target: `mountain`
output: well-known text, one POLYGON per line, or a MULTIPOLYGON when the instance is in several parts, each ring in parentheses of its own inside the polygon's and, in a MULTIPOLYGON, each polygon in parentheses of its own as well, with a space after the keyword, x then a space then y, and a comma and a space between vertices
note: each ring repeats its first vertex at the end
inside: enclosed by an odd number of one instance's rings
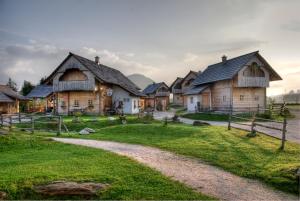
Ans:
POLYGON ((152 84, 154 81, 152 79, 141 74, 134 74, 126 76, 140 88, 143 90, 144 89, 150 84, 152 84))

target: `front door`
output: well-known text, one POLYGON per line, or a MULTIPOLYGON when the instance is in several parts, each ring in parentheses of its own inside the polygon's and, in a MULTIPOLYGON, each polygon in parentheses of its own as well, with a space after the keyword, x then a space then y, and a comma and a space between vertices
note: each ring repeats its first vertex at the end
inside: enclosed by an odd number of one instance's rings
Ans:
POLYGON ((203 93, 202 96, 202 108, 205 109, 209 109, 210 105, 209 94, 207 93, 203 93))

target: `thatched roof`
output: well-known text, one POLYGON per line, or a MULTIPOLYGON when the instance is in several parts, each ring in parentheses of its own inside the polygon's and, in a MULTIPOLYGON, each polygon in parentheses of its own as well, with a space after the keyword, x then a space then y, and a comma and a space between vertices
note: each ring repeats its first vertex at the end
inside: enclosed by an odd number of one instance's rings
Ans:
POLYGON ((30 98, 45 98, 51 94, 53 93, 53 86, 45 85, 40 85, 36 86, 33 90, 32 88, 31 92, 25 97, 30 98))

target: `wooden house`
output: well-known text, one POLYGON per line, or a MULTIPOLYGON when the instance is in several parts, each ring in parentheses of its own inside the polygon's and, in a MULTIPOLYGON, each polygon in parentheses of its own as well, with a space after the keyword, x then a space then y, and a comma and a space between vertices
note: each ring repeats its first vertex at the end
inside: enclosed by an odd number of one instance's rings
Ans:
POLYGON ((171 84, 170 89, 170 90, 173 95, 173 104, 178 105, 180 105, 186 107, 187 105, 187 96, 184 95, 191 86, 193 82, 196 78, 200 72, 191 71, 183 78, 177 77, 175 81, 171 84))
POLYGON ((137 86, 118 70, 101 64, 98 57, 93 61, 72 53, 70 53, 45 81, 44 84, 53 86, 54 103, 54 109, 57 114, 71 114, 78 111, 88 114, 104 114, 113 110, 130 114, 139 113, 139 105, 140 99, 143 95, 137 86))
POLYGON ((54 103, 53 86, 51 85, 39 85, 34 88, 31 91, 26 97, 27 98, 31 100, 31 104, 28 104, 29 106, 28 110, 31 112, 52 112, 54 108, 54 103))
POLYGON ((282 79, 260 54, 258 51, 250 53, 230 59, 223 55, 221 62, 208 66, 203 73, 199 74, 188 91, 184 94, 188 97, 188 111, 203 110, 226 110, 232 107, 233 109, 237 108, 242 109, 254 109, 258 107, 265 108, 266 106, 266 88, 269 87, 269 82, 282 79))
POLYGON ((145 108, 153 108, 154 110, 163 111, 167 110, 167 109, 169 102, 169 98, 170 94, 169 91, 169 87, 163 82, 159 83, 154 83, 147 86, 143 91, 143 93, 147 96, 145 97, 144 98, 144 102, 145 108))
POLYGON ((26 101, 26 98, 23 96, 14 91, 8 86, 4 85, 0 85, 0 114, 7 114, 18 113, 19 111, 19 105, 20 101, 26 101))

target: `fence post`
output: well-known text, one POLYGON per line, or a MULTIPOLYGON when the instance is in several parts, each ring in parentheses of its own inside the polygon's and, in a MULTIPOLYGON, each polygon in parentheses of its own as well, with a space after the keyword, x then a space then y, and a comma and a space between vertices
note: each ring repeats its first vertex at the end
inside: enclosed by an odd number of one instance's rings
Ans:
POLYGON ((257 106, 257 113, 258 115, 260 111, 259 108, 259 103, 257 106))
POLYGON ((1 120, 1 125, 3 125, 3 116, 4 115, 0 114, 1 120))
POLYGON ((58 137, 61 133, 61 128, 62 124, 61 117, 60 115, 58 118, 58 130, 57 135, 58 137))
POLYGON ((257 114, 253 113, 253 116, 251 124, 251 133, 254 137, 256 134, 256 130, 254 129, 255 125, 256 115, 257 114))
POLYGON ((282 136, 282 140, 280 149, 283 150, 284 150, 286 138, 286 129, 287 121, 285 116, 283 122, 282 136))
POLYGON ((34 117, 32 115, 31 120, 31 133, 34 134, 34 128, 35 130, 34 121, 34 117))
POLYGON ((9 116, 9 131, 13 130, 12 129, 12 116, 9 116))
POLYGON ((228 130, 231 130, 231 120, 232 116, 231 118, 232 114, 232 106, 230 106, 230 109, 228 115, 228 130))
POLYGON ((20 112, 18 113, 19 123, 21 123, 21 113, 20 112))

